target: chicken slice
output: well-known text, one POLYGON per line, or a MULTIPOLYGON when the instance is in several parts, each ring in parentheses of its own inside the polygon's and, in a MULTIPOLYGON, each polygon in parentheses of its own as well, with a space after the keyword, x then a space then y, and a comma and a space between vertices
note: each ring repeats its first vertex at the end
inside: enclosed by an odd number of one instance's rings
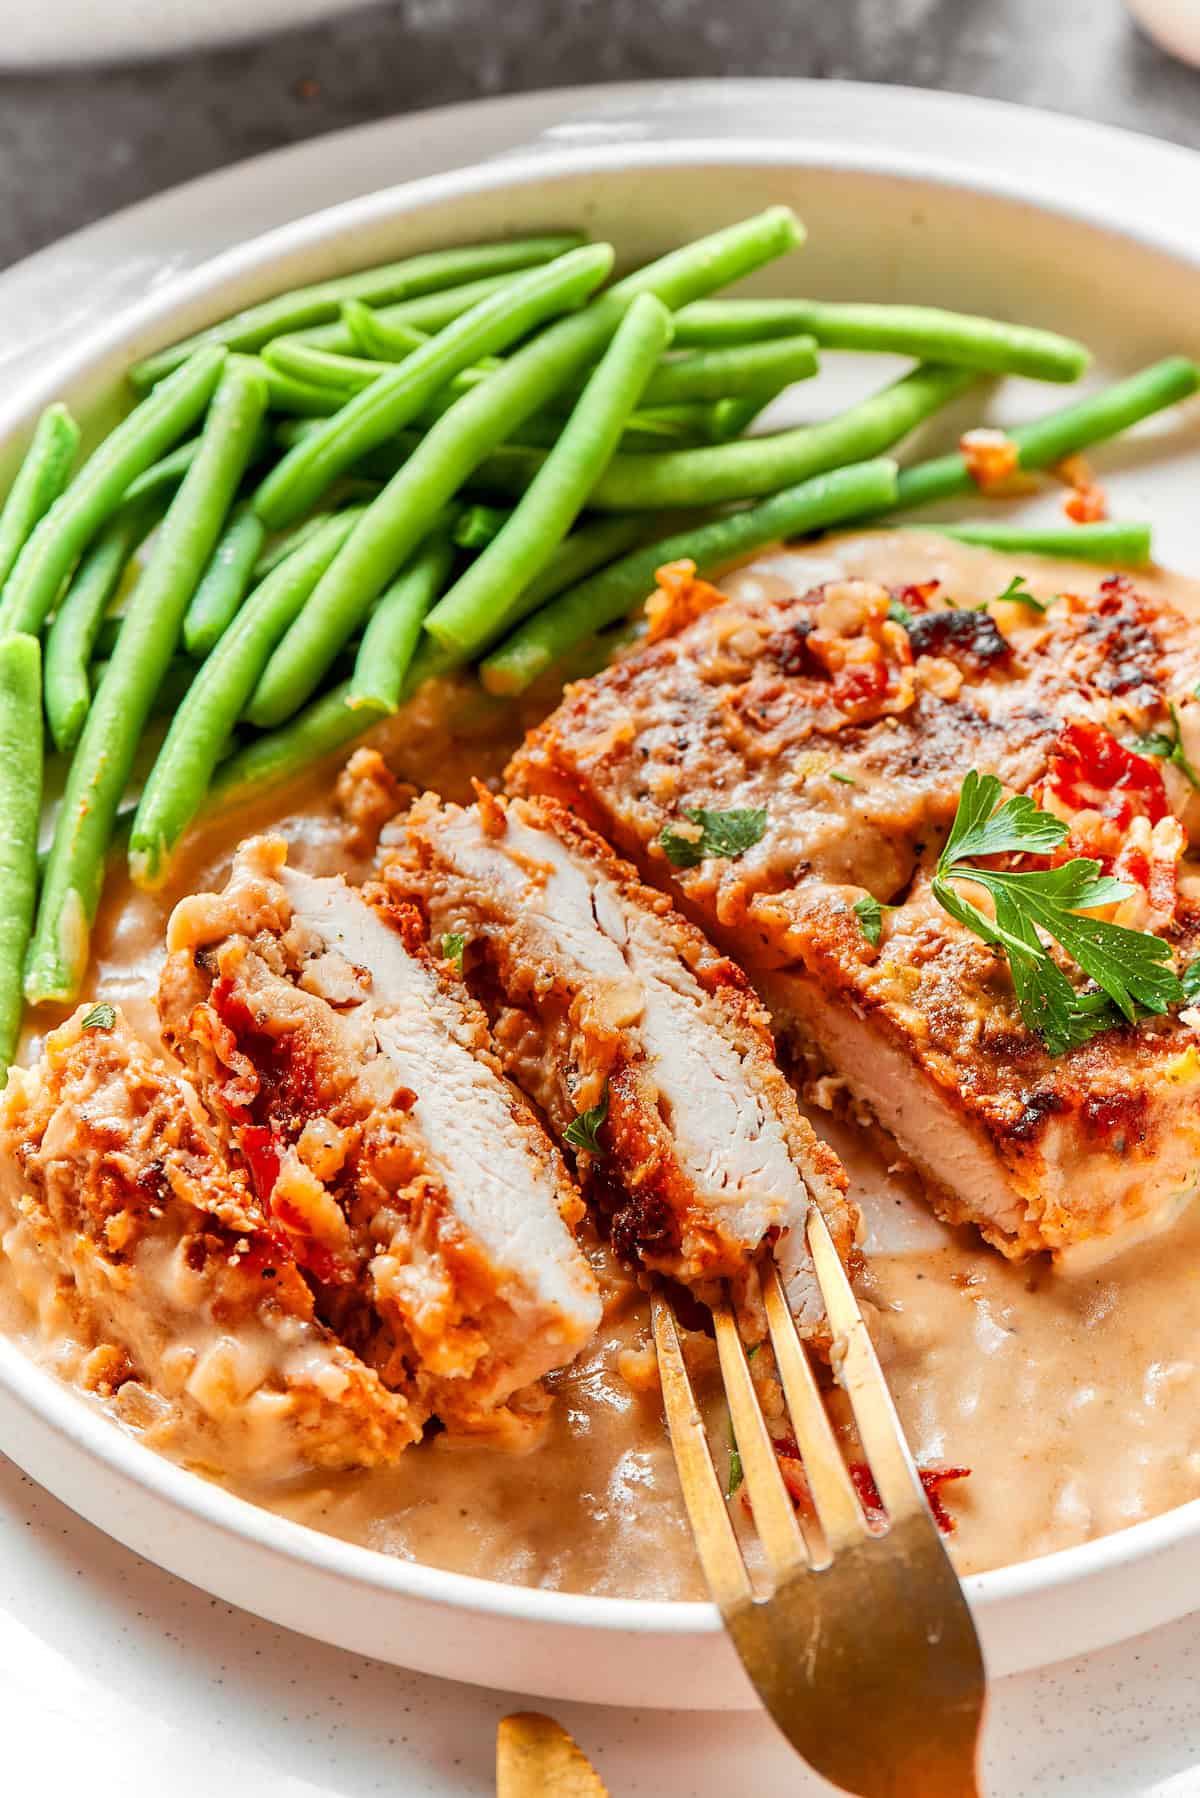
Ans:
POLYGON ((590 1194, 622 1253, 710 1298, 722 1276, 743 1288, 751 1259, 765 1240, 775 1241, 796 1316, 807 1332, 821 1334, 825 1318, 802 1231, 811 1197, 819 1204, 844 1255, 850 1256, 858 1224, 840 1165, 813 1133, 778 1067, 765 1015, 741 973, 593 833, 554 803, 482 799, 467 809, 427 796, 386 832, 382 878, 393 900, 420 903, 435 942, 461 938, 464 975, 493 1013, 495 1037, 509 1074, 538 1102, 562 1141, 583 1113, 601 1114, 597 1152, 579 1152, 590 1194))
POLYGON ((284 1239, 271 1227, 241 1172, 228 1166, 210 1134, 194 1091, 156 1058, 113 1008, 82 1009, 49 1036, 39 1065, 12 1071, 0 1105, 0 1149, 20 1172, 20 1187, 0 1203, 6 1251, 51 1340, 66 1316, 90 1349, 84 1379, 108 1395, 132 1380, 167 1402, 171 1428, 151 1405, 159 1435, 191 1440, 193 1459, 282 1478, 307 1466, 370 1466, 393 1460, 421 1431, 408 1404, 314 1318, 312 1296, 284 1239))
POLYGON ((558 1153, 518 1092, 502 1077, 481 1008, 423 952, 416 915, 372 903, 340 879, 317 879, 287 867, 283 842, 261 839, 243 846, 224 894, 186 899, 173 914, 159 1007, 166 1035, 193 1070, 202 1095, 249 1162, 261 1200, 318 1287, 318 1309, 421 1414, 439 1416, 452 1430, 489 1432, 514 1444, 537 1429, 548 1400, 538 1381, 573 1358, 600 1323, 597 1281, 572 1235, 584 1207, 558 1153))

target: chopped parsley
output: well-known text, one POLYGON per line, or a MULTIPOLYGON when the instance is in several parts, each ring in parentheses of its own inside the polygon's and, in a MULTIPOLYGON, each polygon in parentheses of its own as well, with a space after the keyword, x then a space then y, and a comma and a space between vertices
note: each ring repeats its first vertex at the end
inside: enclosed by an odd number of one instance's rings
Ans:
POLYGON ((868 894, 856 902, 852 908, 861 925, 863 935, 872 946, 877 946, 880 940, 884 907, 872 896, 868 894))
POLYGON ((685 835, 668 825, 663 828, 659 841, 669 861, 675 868, 690 869, 709 858, 738 859, 766 833, 767 811, 765 807, 742 810, 718 811, 701 808, 684 808, 683 816, 699 828, 699 836, 685 835))
POLYGON ((913 615, 910 609, 899 600, 893 597, 889 603, 887 611, 887 619, 900 623, 906 628, 913 622, 913 615))
POLYGON ((608 1116, 609 1103, 608 1084, 596 1105, 578 1114, 564 1132, 564 1140, 574 1149, 600 1158, 604 1158, 605 1152, 598 1139, 598 1132, 608 1116))
POLYGON ((1174 729, 1174 736, 1161 732, 1147 733, 1134 739, 1128 746, 1137 754, 1166 760, 1178 766, 1192 787, 1200 790, 1200 775, 1185 754, 1179 717, 1176 705, 1172 701, 1168 707, 1174 729))
POLYGON ((852 786, 856 786, 858 783, 853 777, 835 770, 832 770, 829 775, 830 779, 839 783, 852 786))
POLYGON ((1132 888, 1102 873, 1099 862, 1081 857, 1045 870, 1013 871, 978 866, 979 858, 1018 853, 1047 854, 1067 837, 1067 826, 1022 794, 1003 801, 1000 780, 970 771, 964 781, 952 829, 936 868, 932 892, 945 911, 1008 959, 1019 1009, 1026 1026, 1040 1035, 1050 1054, 1061 1054, 1122 1021, 1133 1022, 1146 1013, 1162 1014, 1183 998, 1182 987, 1171 966, 1170 947, 1159 937, 1078 914, 1128 898, 1132 888), (1095 984, 1099 991, 1077 991, 1056 961, 1039 932, 1045 932, 1095 984), (959 893, 952 883, 963 878, 984 887, 992 897, 996 917, 990 919, 959 893))
POLYGON ((1045 613, 1048 609, 1048 602, 1044 602, 1031 593, 1026 584, 1026 577, 1020 573, 1013 576, 1004 591, 998 595, 995 603, 1006 602, 1021 604, 1040 613, 1045 613))
POLYGON ((107 1002, 99 1002, 89 1010, 81 1021, 81 1030, 109 1030, 114 1027, 116 1020, 115 1008, 107 1002))
POLYGON ((467 939, 463 933, 445 933, 441 939, 441 956, 454 967, 459 975, 463 973, 463 957, 467 939))
POLYGON ((731 1444, 728 1462, 728 1470, 726 1490, 726 1499, 732 1499, 736 1494, 744 1481, 744 1472, 741 1458, 731 1427, 731 1444))

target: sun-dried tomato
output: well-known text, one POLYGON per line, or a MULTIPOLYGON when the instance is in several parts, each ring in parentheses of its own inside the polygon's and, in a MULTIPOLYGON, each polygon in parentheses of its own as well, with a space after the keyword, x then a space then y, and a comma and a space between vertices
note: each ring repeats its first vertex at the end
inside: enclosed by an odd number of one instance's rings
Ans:
POLYGON ((839 708, 848 712, 871 706, 888 691, 888 670, 886 662, 880 658, 852 664, 836 674, 833 685, 833 697, 839 708))
POLYGON ((250 1172, 255 1192, 263 1207, 268 1208, 280 1171, 280 1144, 273 1131, 267 1126, 250 1124, 243 1127, 239 1134, 239 1145, 250 1172))
MULTIPOLYGON (((939 1529, 945 1534, 954 1533, 956 1521, 947 1510, 941 1495, 943 1485, 967 1479, 971 1469, 956 1467, 944 1468, 918 1468, 918 1474, 929 1505, 939 1529)), ((886 1521, 886 1512, 870 1469, 865 1463, 850 1463, 849 1471, 857 1493, 869 1522, 882 1523, 886 1521)))
MULTIPOLYGON (((812 1515, 813 1505, 798 1446, 793 1436, 786 1434, 774 1439, 773 1445, 783 1479, 795 1506, 804 1515, 812 1515)), ((938 1527, 945 1534, 953 1533, 957 1525, 941 1497, 942 1486, 969 1478, 971 1469, 953 1466, 945 1468, 918 1468, 919 1478, 938 1527)), ((886 1524, 887 1515, 871 1472, 866 1463, 852 1462, 849 1466, 850 1476, 868 1522, 875 1525, 886 1524)))
POLYGON ((1136 816, 1146 817, 1153 825, 1170 812, 1161 770, 1156 760, 1137 754, 1119 742, 1106 728, 1092 721, 1073 721, 1062 730, 1051 754, 1046 784, 1055 797, 1072 810, 1094 810, 1123 827, 1136 816))

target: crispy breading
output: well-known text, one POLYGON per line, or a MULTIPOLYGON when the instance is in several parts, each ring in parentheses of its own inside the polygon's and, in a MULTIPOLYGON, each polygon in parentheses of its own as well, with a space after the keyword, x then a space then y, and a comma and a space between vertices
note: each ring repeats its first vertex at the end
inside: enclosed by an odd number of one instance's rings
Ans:
POLYGON ((394 1459, 420 1432, 409 1406, 315 1319, 311 1294, 284 1239, 271 1227, 245 1177, 220 1155, 191 1087, 161 1063, 116 1012, 111 1026, 85 1028, 83 1008, 48 1037, 41 1061, 29 1070, 14 1069, 0 1104, 0 1143, 20 1169, 23 1186, 9 1222, 69 1289, 76 1321, 98 1345, 83 1367, 84 1383, 109 1395, 132 1379, 166 1399, 183 1418, 203 1425, 198 1441, 228 1465, 244 1456, 254 1472, 269 1434, 280 1478, 303 1466, 371 1466, 394 1459))
POLYGON ((287 868, 282 842, 261 840, 242 847, 226 892, 183 901, 173 916, 159 1004, 165 1035, 193 1070, 200 1091, 253 1171, 259 1196, 317 1287, 320 1313, 425 1417, 434 1413, 451 1428, 521 1436, 545 1409, 540 1377, 570 1360, 600 1319, 595 1279, 570 1233, 583 1208, 560 1158, 522 1097, 502 1078, 482 1009, 423 951, 415 913, 370 903, 340 880, 315 880, 287 868))
POLYGON ((711 1298, 721 1277, 745 1292, 751 1260, 765 1240, 775 1241, 795 1311, 808 1332, 823 1337, 826 1323, 802 1231, 811 1197, 819 1204, 844 1255, 853 1262, 858 1221, 838 1159, 815 1137, 778 1065, 765 1013, 741 971, 596 835, 553 801, 489 801, 487 812, 445 804, 428 794, 385 834, 382 880, 393 898, 421 903, 433 939, 462 935, 465 982, 487 1003, 506 1070, 538 1102, 562 1142, 582 1113, 600 1108, 599 1153, 575 1147, 593 1206, 622 1254, 711 1298))
POLYGON ((1200 825, 1199 796, 1178 764, 1137 757, 1137 786, 1160 793, 1160 806, 1116 789, 1074 794, 1064 776, 1071 730, 1097 733, 1119 762, 1140 732, 1180 729, 1185 747, 1197 735, 1200 632, 1178 613, 1112 576, 1093 595, 1061 597, 1044 617, 1011 601, 984 612, 956 610, 927 585, 896 591, 845 581, 792 598, 732 600, 672 637, 569 689, 559 710, 530 735, 508 771, 512 791, 554 795, 607 836, 742 963, 767 1001, 778 1027, 802 1037, 869 1104, 930 1181, 942 1215, 974 1221, 1006 1254, 1110 1248, 1167 1217, 1200 1183, 1200 1041, 1188 1012, 1109 1032, 1055 1059, 1021 1020, 1005 959, 947 916, 930 894, 930 881, 968 768, 996 775, 1008 791, 1030 793, 1069 819, 1071 853, 1092 854, 1136 885, 1125 922, 1168 935, 1182 967, 1200 944, 1196 868, 1134 838, 1168 808, 1184 828, 1200 825), (661 833, 696 809, 767 808, 766 833, 739 858, 672 866, 661 833), (852 907, 867 896, 885 905, 878 945, 870 941, 852 907))

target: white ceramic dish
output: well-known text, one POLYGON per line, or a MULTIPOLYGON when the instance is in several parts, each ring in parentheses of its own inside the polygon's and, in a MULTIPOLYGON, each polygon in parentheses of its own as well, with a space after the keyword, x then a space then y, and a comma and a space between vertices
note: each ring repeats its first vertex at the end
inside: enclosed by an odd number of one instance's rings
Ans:
MULTIPOLYGON (((795 202, 812 232, 800 279, 811 292, 859 292, 998 310, 1085 334, 1099 349, 1101 375, 1177 347, 1196 351, 1200 300, 1200 245, 1190 238, 1200 180, 1178 211, 1161 191, 1071 195, 1046 177, 957 177, 953 167, 897 150, 759 136, 712 146, 692 140, 579 147, 452 174, 352 202, 235 250, 80 341, 0 407, 0 437, 13 454, 22 429, 45 399, 62 393, 85 414, 97 410, 132 356, 277 287, 437 243, 581 220, 635 258, 776 199, 795 202)), ((188 1475, 131 1442, 0 1341, 0 1442, 37 1479, 120 1540, 220 1596, 321 1638, 411 1666, 545 1694, 630 1704, 740 1705, 750 1695, 709 1607, 584 1598, 497 1586, 385 1559, 282 1522, 188 1475)), ((1113 1537, 969 1582, 994 1672, 1036 1665, 1134 1632, 1190 1609, 1191 1582, 1200 1571, 1200 1503, 1113 1537)), ((1200 474, 1200 438, 1194 428, 1174 427, 1145 459, 1130 451, 1107 480, 1123 512, 1153 513, 1163 560, 1200 567, 1200 535, 1193 497, 1200 474)))

